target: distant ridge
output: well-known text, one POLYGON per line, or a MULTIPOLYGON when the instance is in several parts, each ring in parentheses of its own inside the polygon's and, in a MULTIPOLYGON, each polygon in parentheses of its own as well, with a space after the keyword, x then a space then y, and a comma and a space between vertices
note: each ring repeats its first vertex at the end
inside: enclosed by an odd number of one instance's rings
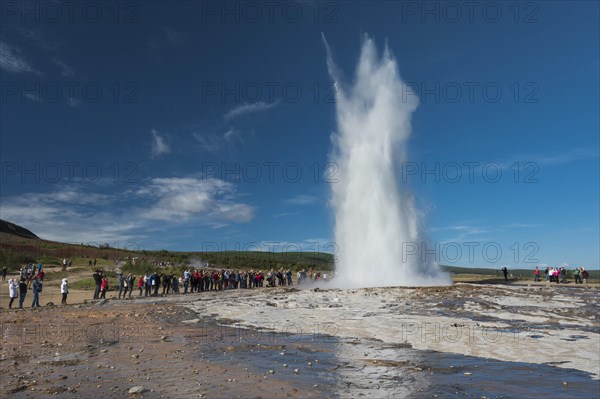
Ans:
POLYGON ((25 228, 10 222, 0 219, 0 232, 17 235, 22 237, 35 239, 39 239, 39 237, 29 230, 25 228))

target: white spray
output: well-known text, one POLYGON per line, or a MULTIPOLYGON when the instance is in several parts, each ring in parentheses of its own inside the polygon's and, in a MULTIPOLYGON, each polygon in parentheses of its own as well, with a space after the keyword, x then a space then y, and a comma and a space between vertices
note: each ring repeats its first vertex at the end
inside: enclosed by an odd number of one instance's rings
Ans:
POLYGON ((418 104, 418 100, 413 96, 403 97, 403 83, 400 78, 396 61, 386 47, 380 59, 374 42, 365 35, 353 84, 343 87, 325 38, 329 73, 336 83, 336 97, 337 131, 332 135, 333 147, 332 161, 338 166, 337 182, 331 182, 332 204, 335 214, 335 240, 337 244, 335 285, 343 288, 356 287, 392 286, 443 285, 451 283, 449 276, 441 271, 430 255, 424 258, 421 253, 424 243, 418 214, 412 197, 396 183, 395 168, 406 159, 406 144, 411 132, 410 119, 418 104))

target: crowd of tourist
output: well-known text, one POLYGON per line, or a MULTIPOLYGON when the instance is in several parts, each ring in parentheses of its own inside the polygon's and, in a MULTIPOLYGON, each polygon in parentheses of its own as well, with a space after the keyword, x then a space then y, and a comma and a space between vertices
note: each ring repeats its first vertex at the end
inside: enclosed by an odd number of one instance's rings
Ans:
MULTIPOLYGON (((184 271, 182 275, 155 272, 138 276, 130 274, 117 273, 115 288, 118 299, 132 298, 135 289, 138 297, 156 296, 160 295, 197 293, 198 292, 256 288, 263 287, 290 286, 294 285, 292 272, 288 270, 271 270, 265 275, 262 270, 256 271, 201 269, 193 270, 189 269, 184 271)), ((95 284, 93 299, 104 299, 109 288, 108 278, 102 269, 94 271, 93 277, 95 284)), ((327 280, 331 278, 326 274, 303 269, 296 274, 296 284, 301 285, 310 281, 327 280)))
MULTIPOLYGON (((33 295, 32 308, 40 307, 39 296, 43 289, 43 282, 45 275, 42 264, 40 262, 37 266, 33 264, 29 264, 20 270, 19 274, 19 278, 11 278, 8 280, 9 290, 9 309, 12 309, 13 304, 17 298, 19 298, 18 307, 22 310, 25 299, 29 290, 31 290, 33 295)), ((61 285, 61 292, 64 292, 63 297, 63 304, 66 304, 66 300, 68 291, 68 282, 65 277, 61 285)))
MULTIPOLYGON (((138 276, 131 274, 117 273, 114 289, 118 299, 176 294, 183 294, 213 291, 246 289, 295 285, 292 270, 270 270, 266 273, 260 270, 251 270, 247 271, 224 269, 219 270, 206 264, 206 268, 185 270, 181 275, 168 272, 155 272, 138 276)), ((45 273, 41 263, 27 265, 20 270, 18 278, 8 279, 9 291, 9 306, 11 310, 18 297, 18 307, 23 308, 28 291, 32 291, 33 295, 31 307, 40 307, 39 295, 42 291, 45 273)), ((110 288, 108 275, 102 269, 98 269, 92 275, 95 287, 92 299, 105 299, 110 288)), ((325 281, 333 278, 333 273, 329 274, 303 269, 296 273, 295 284, 302 285, 317 281, 325 281)), ((548 267, 543 272, 548 283, 568 283, 566 267, 548 267)), ((583 266, 572 270, 575 284, 582 284, 588 287, 589 273, 583 266)), ((61 303, 66 304, 69 291, 69 280, 65 278, 60 282, 61 303)), ((542 271, 537 266, 533 272, 535 281, 540 283, 542 271)), ((72 264, 66 258, 63 262, 63 270, 72 264)), ((160 261, 151 264, 161 267, 168 263, 160 261)), ((503 268, 505 280, 508 274, 507 268, 503 268)), ((89 259, 93 266, 97 261, 89 259)), ((3 272, 3 279, 7 275, 3 272)))
MULTIPOLYGON (((545 279, 548 283, 560 283, 564 284, 568 283, 567 276, 568 270, 564 267, 553 267, 547 266, 544 271, 545 279)), ((576 284, 584 284, 587 288, 589 277, 589 272, 583 267, 576 267, 572 272, 576 284)), ((534 282, 541 282, 541 272, 537 265, 533 272, 534 276, 534 282)))

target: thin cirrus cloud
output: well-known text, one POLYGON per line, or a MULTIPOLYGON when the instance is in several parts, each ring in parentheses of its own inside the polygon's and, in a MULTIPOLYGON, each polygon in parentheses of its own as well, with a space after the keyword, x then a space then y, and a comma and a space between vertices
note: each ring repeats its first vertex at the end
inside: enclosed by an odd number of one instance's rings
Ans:
POLYGON ((235 141, 243 141, 238 130, 234 128, 230 128, 222 134, 209 134, 193 133, 192 135, 198 143, 203 150, 211 152, 215 152, 225 147, 230 147, 234 145, 235 141))
POLYGON ((171 28, 165 27, 163 26, 162 28, 165 33, 167 40, 172 44, 179 45, 184 44, 187 38, 187 34, 177 31, 171 28))
POLYGON ((294 197, 285 200, 285 203, 292 205, 308 205, 316 203, 318 199, 317 197, 303 194, 301 194, 294 197))
POLYGON ((234 108, 229 111, 224 115, 224 120, 229 121, 240 116, 253 113, 265 111, 275 107, 280 103, 276 102, 268 103, 261 101, 251 103, 245 103, 234 108))
POLYGON ((0 41, 0 69, 4 70, 11 73, 30 73, 41 74, 35 68, 22 57, 19 49, 3 41, 0 41))
POLYGON ((152 136, 151 151, 152 158, 154 158, 167 154, 171 152, 171 148, 166 141, 165 137, 156 130, 152 128, 151 132, 152 136))
POLYGON ((69 77, 75 75, 75 71, 71 66, 67 64, 63 61, 57 58, 53 59, 54 64, 58 66, 60 70, 61 75, 67 77, 69 77))
POLYGON ((283 212, 275 214, 272 216, 275 218, 277 218, 291 216, 299 215, 298 214, 298 212, 283 212))

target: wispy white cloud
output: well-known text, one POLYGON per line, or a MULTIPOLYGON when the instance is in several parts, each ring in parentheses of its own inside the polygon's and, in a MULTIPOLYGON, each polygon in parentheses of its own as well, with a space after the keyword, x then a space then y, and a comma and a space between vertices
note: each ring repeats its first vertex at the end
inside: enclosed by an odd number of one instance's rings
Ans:
POLYGON ((197 132, 192 134, 203 150, 211 152, 214 152, 224 148, 231 149, 235 147, 236 142, 243 142, 240 131, 234 128, 230 128, 221 134, 209 133, 201 133, 197 132))
POLYGON ((285 200, 285 203, 293 205, 308 205, 316 203, 318 201, 318 197, 302 194, 293 197, 285 200))
POLYGON ((250 221, 254 215, 255 208, 249 205, 234 201, 236 194, 235 186, 227 181, 215 179, 181 178, 155 178, 146 186, 138 190, 136 194, 142 197, 150 198, 153 202, 150 206, 139 211, 140 216, 147 219, 170 221, 186 221, 199 218, 205 222, 222 224, 228 222, 241 223, 250 221))
POLYGON ((524 174, 525 173, 529 172, 533 174, 537 172, 534 167, 549 167, 567 164, 580 161, 597 158, 600 156, 597 150, 581 148, 577 149, 566 150, 560 153, 550 154, 533 154, 517 156, 512 159, 495 163, 504 170, 514 170, 517 164, 521 168, 525 168, 524 174))
POLYGON ((151 130, 152 138, 152 142, 151 147, 152 157, 155 158, 160 156, 171 152, 171 149, 166 140, 157 130, 153 129, 151 130))
POLYGON ((239 133, 236 129, 232 128, 228 129, 223 135, 223 137, 226 141, 231 142, 235 137, 239 135, 239 133))
POLYGON ((29 44, 37 46, 47 51, 53 52, 57 52, 64 47, 64 43, 49 38, 46 31, 38 28, 25 28, 21 26, 16 26, 14 25, 9 27, 9 30, 14 32, 27 41, 29 44))
POLYGON ((30 229, 39 236, 46 239, 66 242, 87 243, 118 243, 138 242, 154 235, 159 224, 161 230, 203 226, 208 228, 217 229, 234 224, 244 223, 254 219, 255 207, 237 200, 236 186, 231 183, 215 179, 181 178, 155 178, 141 183, 135 188, 124 193, 108 194, 93 192, 93 188, 80 186, 41 193, 30 192, 12 196, 3 196, 0 211, 0 218, 16 223, 30 229))
POLYGON ((450 233, 454 236, 439 241, 440 243, 457 242, 462 242, 466 240, 478 240, 480 241, 486 239, 481 235, 485 234, 496 231, 496 230, 488 228, 484 228, 476 226, 464 224, 453 225, 440 227, 432 227, 428 230, 431 232, 440 232, 442 235, 450 233))
POLYGON ((198 133, 193 133, 192 135, 200 145, 201 149, 206 151, 213 152, 217 151, 221 148, 222 143, 219 137, 215 135, 211 134, 205 135, 198 133))
POLYGON ((287 216, 291 216, 298 215, 298 212, 281 212, 283 213, 274 214, 273 217, 278 218, 287 216))
POLYGON ((0 68, 8 72, 13 73, 30 73, 41 74, 34 67, 29 64, 21 54, 19 49, 3 41, 0 41, 0 68))
POLYGON ((187 34, 178 31, 171 28, 170 28, 163 26, 162 28, 165 33, 167 40, 172 44, 179 45, 184 44, 187 38, 187 34))
POLYGON ((59 59, 56 58, 52 60, 60 69, 61 75, 67 77, 69 77, 75 75, 75 71, 71 66, 67 64, 63 61, 59 59))
POLYGON ((0 217, 23 226, 29 229, 42 238, 59 241, 78 243, 111 243, 119 242, 122 248, 126 243, 144 237, 139 232, 138 228, 140 224, 134 221, 124 222, 116 213, 103 210, 110 209, 110 205, 114 205, 116 198, 110 195, 80 191, 71 189, 42 193, 25 193, 21 195, 3 198, 3 203, 0 212, 0 217))
POLYGON ((523 223, 512 223, 508 224, 500 226, 500 227, 505 228, 532 228, 541 227, 544 225, 543 224, 523 223))
POLYGON ((268 110, 275 107, 279 104, 278 102, 268 103, 260 101, 253 103, 246 103, 238 106, 232 109, 225 114, 224 117, 225 120, 230 120, 246 114, 254 113, 268 110))
MULTIPOLYGON (((542 166, 554 166, 579 161, 596 158, 598 158, 599 154, 597 150, 591 149, 571 149, 573 150, 568 150, 559 154, 548 155, 542 156, 538 155, 529 157, 530 162, 534 162, 542 166)), ((528 159, 526 156, 524 159, 528 159)))
POLYGON ((67 106, 68 105, 72 107, 79 107, 77 106, 81 105, 82 101, 76 98, 71 96, 66 99, 67 106))
POLYGON ((189 35, 169 27, 161 26, 162 32, 155 33, 148 41, 148 47, 153 55, 162 59, 162 50, 163 50, 172 46, 177 46, 181 45, 185 43, 189 35))

